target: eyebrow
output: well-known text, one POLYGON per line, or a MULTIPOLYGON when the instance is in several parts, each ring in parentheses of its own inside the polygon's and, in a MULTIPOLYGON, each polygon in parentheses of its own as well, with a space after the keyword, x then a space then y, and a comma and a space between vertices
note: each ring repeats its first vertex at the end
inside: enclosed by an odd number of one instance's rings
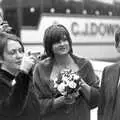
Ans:
POLYGON ((13 48, 10 50, 7 49, 8 52, 16 50, 18 50, 22 49, 23 51, 22 47, 21 47, 17 49, 13 48))

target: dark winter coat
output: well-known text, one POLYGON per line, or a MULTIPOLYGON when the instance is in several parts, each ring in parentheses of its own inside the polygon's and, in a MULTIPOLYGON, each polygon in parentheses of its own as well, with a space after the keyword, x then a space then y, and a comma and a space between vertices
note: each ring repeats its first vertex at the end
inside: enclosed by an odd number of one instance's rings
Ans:
POLYGON ((40 109, 39 102, 38 102, 36 97, 34 93, 34 89, 31 82, 30 81, 31 78, 26 74, 22 71, 18 72, 19 73, 15 76, 14 76, 7 72, 1 69, 0 70, 0 120, 40 120, 40 109), (16 82, 16 84, 12 85, 12 81, 15 80, 16 82))
MULTIPOLYGON (((54 101, 56 93, 55 92, 53 88, 51 87, 50 76, 52 69, 53 65, 53 61, 51 58, 47 58, 41 61, 36 65, 34 73, 34 77, 35 87, 39 98, 41 102, 40 102, 42 109, 41 114, 42 112, 43 116, 42 120, 90 120, 90 112, 91 108, 93 108, 97 106, 98 102, 98 98, 99 94, 98 90, 99 82, 96 78, 93 68, 90 62, 87 60, 83 58, 75 57, 77 56, 72 55, 72 57, 75 62, 79 67, 79 74, 83 79, 85 82, 91 86, 91 89, 90 100, 88 101, 83 94, 80 94, 75 103, 71 105, 65 105, 67 104, 61 105, 58 107, 60 108, 54 109, 56 108, 55 105, 57 106, 59 105, 55 104, 54 105, 54 101)), ((59 103, 57 104, 61 104, 59 103)))
POLYGON ((98 120, 120 120, 120 86, 119 82, 120 78, 120 66, 117 62, 117 64, 114 64, 110 66, 105 67, 103 72, 101 84, 100 94, 100 98, 98 113, 98 120))

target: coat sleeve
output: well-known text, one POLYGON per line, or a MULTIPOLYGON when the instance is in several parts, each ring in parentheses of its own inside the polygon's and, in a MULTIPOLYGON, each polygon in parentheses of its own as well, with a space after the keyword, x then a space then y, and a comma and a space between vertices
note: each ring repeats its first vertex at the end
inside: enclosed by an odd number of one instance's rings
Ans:
POLYGON ((102 76, 101 85, 100 90, 100 94, 98 108, 98 120, 103 120, 102 115, 103 117, 104 112, 105 102, 105 86, 104 82, 106 77, 105 78, 106 72, 106 68, 104 68, 102 76))
MULTIPOLYGON (((20 114, 21 114, 21 113, 24 108, 26 101, 28 92, 29 80, 30 79, 28 75, 22 71, 21 71, 16 75, 15 79, 16 83, 12 88, 12 91, 7 95, 9 96, 2 98, 4 97, 1 97, 0 102, 0 114, 4 115, 5 116, 16 116, 20 114)), ((6 87, 6 86, 2 84, 0 85, 0 89, 4 90, 5 93, 6 87)))
POLYGON ((47 112, 51 111, 52 106, 53 102, 52 96, 51 98, 50 96, 47 89, 44 81, 42 80, 41 79, 40 75, 41 73, 38 67, 41 67, 38 65, 37 67, 37 64, 34 70, 33 77, 33 79, 35 87, 35 92, 40 104, 41 110, 40 112, 42 115, 46 113, 47 112))
POLYGON ((86 75, 85 80, 90 87, 91 87, 90 96, 90 101, 89 99, 88 103, 91 109, 96 107, 98 105, 99 95, 99 79, 97 75, 95 73, 93 69, 92 65, 88 60, 88 62, 85 67, 85 73, 86 75))

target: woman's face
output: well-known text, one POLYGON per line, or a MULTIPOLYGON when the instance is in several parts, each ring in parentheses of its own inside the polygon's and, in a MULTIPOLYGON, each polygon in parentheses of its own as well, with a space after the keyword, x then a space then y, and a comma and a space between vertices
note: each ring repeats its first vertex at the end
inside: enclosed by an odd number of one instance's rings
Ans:
POLYGON ((57 55, 63 55, 68 54, 70 50, 70 46, 66 36, 64 34, 64 37, 60 39, 60 41, 56 43, 53 44, 52 49, 54 54, 57 55))
POLYGON ((13 71, 15 71, 19 69, 20 67, 20 66, 22 59, 24 53, 22 47, 18 41, 10 40, 8 40, 7 43, 6 47, 4 48, 3 59, 3 64, 5 68, 12 72, 13 71))
MULTIPOLYGON (((116 48, 117 52, 120 53, 120 42, 119 42, 116 48)), ((119 37, 119 39, 120 39, 120 38, 119 37)))

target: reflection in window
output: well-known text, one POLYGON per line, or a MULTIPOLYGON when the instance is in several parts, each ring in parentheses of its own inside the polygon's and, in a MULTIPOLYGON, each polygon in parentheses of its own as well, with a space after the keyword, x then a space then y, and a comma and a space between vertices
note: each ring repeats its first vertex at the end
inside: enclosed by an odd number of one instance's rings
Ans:
POLYGON ((113 4, 114 2, 114 0, 94 0, 92 1, 97 1, 103 3, 109 4, 113 4))
POLYGON ((40 13, 40 8, 30 7, 26 7, 28 8, 24 8, 23 11, 23 25, 26 26, 37 26, 39 21, 40 13))

